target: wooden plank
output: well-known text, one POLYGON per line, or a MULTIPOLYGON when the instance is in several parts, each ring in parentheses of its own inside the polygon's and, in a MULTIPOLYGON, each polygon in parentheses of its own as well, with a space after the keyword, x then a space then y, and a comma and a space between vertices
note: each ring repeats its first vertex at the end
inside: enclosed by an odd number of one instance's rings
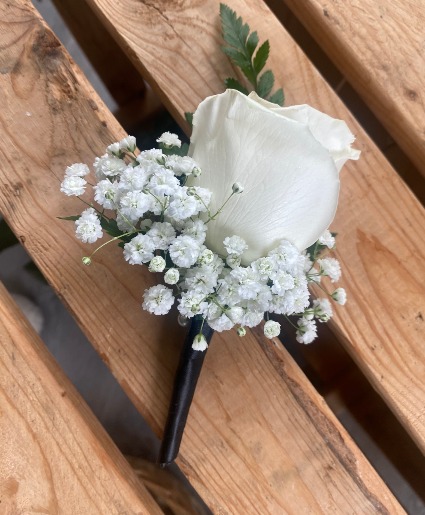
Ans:
MULTIPOLYGON (((343 283, 348 292, 349 304, 343 309, 338 309, 333 326, 354 358, 425 453, 425 420, 423 408, 425 404, 425 350, 423 344, 425 333, 424 313, 425 307, 424 241, 425 211, 355 120, 313 67, 270 11, 260 0, 233 0, 228 3, 265 38, 270 40, 272 51, 270 66, 275 72, 278 84, 285 85, 288 104, 307 103, 333 116, 346 120, 357 137, 356 146, 362 150, 361 162, 349 164, 343 169, 339 211, 332 227, 338 234, 338 254, 345 276, 343 283)), ((187 1, 182 4, 164 4, 159 10, 147 2, 134 11, 131 0, 87 0, 98 7, 100 15, 116 38, 131 49, 134 61, 157 90, 178 121, 182 123, 184 111, 193 110, 203 97, 223 90, 223 79, 233 72, 220 52, 219 22, 218 18, 219 0, 187 1), (127 12, 133 12, 133 23, 127 23, 127 12), (143 33, 136 29, 143 24, 143 33)))
POLYGON ((102 427, 59 368, 38 336, 29 325, 2 284, 0 284, 0 483, 1 512, 5 514, 28 513, 61 513, 65 514, 90 513, 143 514, 162 513, 155 501, 139 481, 129 465, 107 435, 102 427))
POLYGON ((425 177, 425 100, 423 92, 425 88, 425 67, 424 56, 425 34, 425 4, 416 0, 387 0, 383 3, 372 0, 356 0, 348 2, 341 0, 284 0, 285 4, 290 8, 364 99, 369 107, 419 170, 425 177))
POLYGON ((140 102, 145 92, 145 84, 126 54, 110 35, 97 18, 84 0, 54 0, 54 4, 74 36, 119 106, 127 104, 136 100, 140 102))
MULTIPOLYGON (((66 164, 79 161, 90 162, 108 143, 123 137, 123 132, 28 2, 15 0, 0 8, 2 42, 0 54, 1 86, 5 100, 0 116, 0 126, 4 135, 0 143, 0 208, 14 230, 73 313, 103 358, 156 433, 160 435, 165 421, 179 346, 183 333, 174 316, 154 318, 140 309, 141 292, 154 281, 145 268, 127 266, 118 247, 102 252, 93 267, 82 267, 80 259, 88 250, 74 238, 72 225, 54 218, 80 210, 79 201, 65 200, 58 190, 66 164)), ((216 336, 208 354, 183 441, 179 464, 197 491, 215 513, 283 513, 306 512, 343 513, 359 510, 364 512, 399 513, 403 511, 323 401, 279 343, 266 340, 260 330, 243 340, 232 333, 216 336)))

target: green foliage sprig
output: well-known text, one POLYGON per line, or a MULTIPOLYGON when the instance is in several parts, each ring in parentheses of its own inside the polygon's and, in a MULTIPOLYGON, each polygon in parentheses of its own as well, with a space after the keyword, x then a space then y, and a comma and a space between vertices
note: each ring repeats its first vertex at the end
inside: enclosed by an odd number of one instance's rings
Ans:
MULTIPOLYGON (((251 32, 248 24, 243 22, 242 18, 237 16, 236 12, 231 9, 227 5, 222 3, 220 6, 220 14, 223 38, 227 44, 227 46, 222 47, 223 52, 228 56, 235 65, 239 67, 244 75, 253 87, 255 92, 261 97, 269 101, 282 106, 284 102, 284 94, 281 87, 271 95, 275 80, 274 73, 270 70, 263 71, 269 56, 270 48, 269 40, 267 40, 259 46, 259 40, 257 31, 251 32)), ((247 95, 248 91, 236 78, 226 78, 225 83, 227 88, 236 89, 247 95)))

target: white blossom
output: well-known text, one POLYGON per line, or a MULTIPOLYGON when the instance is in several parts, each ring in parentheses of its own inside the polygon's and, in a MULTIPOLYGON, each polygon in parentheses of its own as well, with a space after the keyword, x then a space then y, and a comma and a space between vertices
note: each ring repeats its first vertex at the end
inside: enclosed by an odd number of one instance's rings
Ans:
POLYGON ((196 199, 198 203, 198 207, 197 212, 207 212, 209 205, 211 201, 212 192, 205 188, 197 187, 191 186, 193 187, 188 188, 188 194, 193 195, 196 199))
POLYGON ((223 242, 225 248, 228 254, 234 254, 238 256, 242 255, 243 253, 248 247, 246 243, 243 239, 235 235, 230 237, 226 237, 223 242))
POLYGON ((320 298, 313 301, 313 307, 314 315, 322 322, 327 322, 332 316, 332 308, 330 303, 328 299, 324 298, 320 298))
POLYGON ((154 222, 151 227, 147 234, 152 240, 156 249, 163 250, 167 250, 171 242, 175 239, 176 235, 176 231, 170 223, 166 222, 154 222))
POLYGON ((178 310, 180 314, 188 318, 190 318, 198 314, 203 314, 208 309, 208 305, 205 299, 205 294, 197 290, 190 290, 181 294, 179 301, 178 310))
POLYGON ((196 214, 198 210, 199 204, 195 197, 187 194, 187 187, 181 188, 174 194, 166 211, 166 215, 177 220, 185 220, 196 214))
POLYGON ((119 196, 119 182, 112 182, 107 179, 98 182, 94 189, 95 194, 94 197, 95 201, 106 209, 116 209, 118 204, 119 196))
POLYGON ((136 148, 136 138, 133 136, 128 136, 124 138, 119 142, 119 146, 120 150, 128 150, 133 153, 136 148))
POLYGON ((178 180, 171 171, 165 168, 161 168, 161 169, 154 173, 151 177, 149 181, 149 189, 154 195, 159 196, 168 195, 172 195, 177 192, 180 185, 178 180))
POLYGON ((115 142, 111 144, 106 148, 107 153, 112 156, 112 155, 119 154, 120 152, 120 144, 119 142, 115 142))
POLYGON ((81 214, 80 218, 75 221, 76 229, 76 237, 85 243, 94 243, 95 241, 103 236, 103 234, 99 218, 93 208, 88 208, 81 214))
POLYGON ((132 240, 124 245, 124 257, 126 261, 133 265, 146 263, 150 261, 154 256, 154 252, 155 248, 154 244, 152 240, 148 235, 139 234, 131 239, 132 240))
POLYGON ((335 246, 335 238, 334 238, 329 230, 326 230, 320 237, 318 240, 319 243, 331 249, 335 246))
POLYGON ((192 174, 196 176, 200 174, 200 170, 196 162, 189 156, 185 156, 171 155, 166 158, 165 165, 172 170, 175 175, 178 176, 184 175, 188 176, 192 174))
POLYGON ((284 294, 285 291, 290 290, 295 287, 295 281, 293 276, 287 272, 283 271, 276 273, 273 277, 273 281, 272 292, 280 295, 284 294))
POLYGON ((136 167, 129 166, 121 174, 119 183, 119 187, 122 192, 127 192, 135 190, 141 191, 146 185, 150 176, 144 168, 140 166, 134 166, 136 167))
POLYGON ((332 294, 332 297, 337 303, 341 305, 345 305, 347 296, 346 297, 346 293, 345 289, 340 287, 341 288, 337 288, 332 294))
POLYGON ((180 277, 179 270, 175 268, 170 268, 164 275, 164 281, 165 283, 170 285, 174 285, 178 283, 180 277))
POLYGON ((194 220, 189 219, 185 222, 183 227, 182 234, 190 236, 196 240, 201 244, 204 243, 206 235, 207 230, 207 226, 203 221, 198 219, 194 220))
POLYGON ((204 351, 208 348, 208 344, 206 339, 202 333, 196 335, 193 341, 192 345, 192 349, 198 351, 204 351))
POLYGON ((201 252, 201 253, 198 258, 198 264, 203 265, 210 265, 213 263, 214 259, 214 253, 210 250, 206 248, 201 252))
POLYGON ((317 329, 316 322, 305 317, 303 317, 298 320, 298 329, 296 332, 296 340, 300 343, 304 344, 308 344, 312 342, 316 338, 317 334, 317 329))
POLYGON ((229 267, 233 269, 239 267, 241 264, 241 258, 239 255, 235 254, 229 254, 226 259, 226 263, 229 267))
POLYGON ((67 167, 65 172, 65 176, 68 177, 83 177, 89 173, 89 169, 87 165, 82 163, 76 163, 72 165, 67 167))
POLYGON ((340 265, 337 259, 333 258, 325 258, 321 259, 318 259, 317 262, 319 264, 321 272, 324 276, 329 276, 332 282, 338 281, 340 279, 341 273, 340 265))
POLYGON ((154 256, 150 262, 149 265, 149 271, 154 272, 161 272, 165 269, 166 263, 164 258, 160 256, 154 256))
POLYGON ((150 210, 152 205, 152 197, 149 195, 140 191, 128 191, 120 200, 120 207, 119 209, 122 215, 126 217, 132 221, 136 221, 143 216, 146 212, 150 210))
POLYGON ((169 312, 174 302, 174 297, 171 289, 159 284, 148 289, 144 293, 144 297, 143 308, 153 314, 158 315, 163 315, 169 312))
POLYGON ((159 163, 163 164, 165 157, 161 149, 149 149, 151 150, 147 150, 140 152, 140 154, 136 157, 136 161, 142 164, 146 164, 148 162, 152 162, 159 163))
POLYGON ((275 337, 279 336, 281 327, 279 323, 275 321, 269 320, 265 322, 264 327, 264 334, 267 338, 271 339, 275 337))
POLYGON ((223 313, 220 317, 213 319, 208 319, 208 323, 213 330, 220 332, 227 330, 229 330, 235 325, 233 322, 227 315, 223 313))
POLYGON ((169 248, 169 253, 172 260, 178 267, 188 268, 196 263, 197 260, 200 253, 200 244, 196 240, 189 236, 181 235, 176 238, 171 244, 169 248))
POLYGON ((176 134, 172 133, 171 133, 167 131, 162 134, 156 141, 159 143, 161 143, 166 147, 170 148, 174 146, 177 147, 181 148, 181 141, 176 134))
POLYGON ((64 193, 68 196, 79 196, 84 194, 86 186, 86 180, 81 177, 77 176, 66 176, 61 184, 60 191, 64 193))
POLYGON ((100 180, 106 177, 113 177, 118 175, 127 168, 127 164, 123 160, 117 157, 105 154, 101 158, 97 157, 93 165, 97 179, 100 180))

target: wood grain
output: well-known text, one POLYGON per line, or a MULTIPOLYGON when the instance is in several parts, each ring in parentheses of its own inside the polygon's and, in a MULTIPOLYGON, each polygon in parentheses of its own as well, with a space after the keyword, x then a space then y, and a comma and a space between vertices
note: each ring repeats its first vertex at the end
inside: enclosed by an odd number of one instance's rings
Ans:
MULTIPOLYGON (((296 103, 307 103, 331 115, 345 120, 357 137, 356 147, 362 150, 361 161, 347 165, 343 171, 339 210, 332 227, 338 234, 338 254, 345 276, 343 286, 347 288, 349 301, 345 308, 338 309, 333 326, 354 358, 425 453, 425 386, 423 380, 425 376, 425 276, 423 269, 425 246, 424 236, 425 212, 370 139, 323 80, 269 10, 260 0, 232 0, 227 3, 255 28, 263 39, 267 37, 271 44, 270 66, 275 72, 277 83, 285 86, 288 105, 296 103)), ((132 0, 88 0, 95 6, 116 38, 131 49, 134 62, 157 89, 164 102, 182 124, 183 111, 193 110, 204 97, 223 90, 223 79, 233 72, 219 48, 221 43, 218 15, 219 0, 169 2, 165 1, 139 2, 132 0), (133 23, 126 22, 128 12, 133 13, 133 23), (136 28, 143 25, 143 33, 136 28)))
POLYGON ((38 336, 28 324, 10 296, 0 283, 0 510, 2 514, 13 515, 18 513, 81 514, 149 514, 162 512, 151 496, 137 478, 128 464, 55 362, 38 336))
MULTIPOLYGON (((81 204, 58 193, 64 166, 75 161, 92 162, 107 144, 122 137, 123 132, 28 2, 13 0, 0 7, 2 43, 0 47, 1 88, 5 100, 0 115, 0 125, 3 135, 0 145, 0 208, 18 236, 74 315, 102 357, 156 433, 160 436, 165 420, 179 345, 184 334, 173 317, 153 317, 140 309, 142 290, 155 281, 145 268, 128 266, 123 261, 120 248, 101 253, 92 267, 82 267, 80 257, 89 251, 74 238, 72 225, 54 217, 81 211, 81 204)), ((365 513, 403 513, 402 509, 279 342, 265 341, 260 330, 242 340, 232 333, 215 337, 208 355, 189 419, 178 463, 196 489, 215 513, 350 513, 358 510, 365 513)))
POLYGON ((285 4, 290 8, 364 99, 369 107, 419 170, 425 177, 425 63, 424 59, 425 39, 425 5, 415 0, 387 0, 383 3, 372 0, 356 0, 348 2, 341 0, 284 0, 285 4))

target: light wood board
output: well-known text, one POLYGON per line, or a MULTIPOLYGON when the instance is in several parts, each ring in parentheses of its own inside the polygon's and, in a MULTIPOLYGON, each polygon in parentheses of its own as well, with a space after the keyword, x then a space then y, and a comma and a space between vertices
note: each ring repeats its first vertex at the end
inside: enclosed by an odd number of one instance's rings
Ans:
MULTIPOLYGON (((1 86, 5 105, 0 114, 0 129, 4 133, 0 145, 0 208, 18 236, 71 311, 102 357, 156 433, 161 434, 170 397, 172 378, 183 333, 174 316, 154 317, 140 309, 142 290, 156 280, 144 268, 125 265, 120 248, 110 248, 99 254, 93 266, 84 268, 79 260, 89 249, 75 240, 72 224, 54 218, 81 211, 81 204, 58 193, 65 165, 79 161, 90 163, 111 142, 123 136, 123 132, 28 2, 15 0, 0 8, 2 44, 0 48, 1 86)), ((337 513, 346 512, 399 513, 403 511, 323 401, 279 343, 263 339, 261 329, 242 340, 233 333, 216 336, 209 352, 189 419, 178 463, 196 489, 215 513, 337 513)))
POLYGON ((388 0, 381 2, 370 0, 356 0, 348 2, 343 0, 284 0, 285 4, 290 8, 364 99, 369 107, 420 171, 425 176, 425 23, 425 3, 415 0, 388 0))
POLYGON ((5 515, 14 515, 18 513, 81 514, 158 514, 163 513, 138 478, 55 362, 38 336, 32 329, 3 286, 0 283, 0 512, 5 515))
MULTIPOLYGON (((269 38, 271 45, 270 68, 274 70, 277 82, 285 87, 288 105, 307 103, 335 117, 344 119, 357 137, 355 147, 362 151, 361 161, 347 164, 341 175, 342 185, 339 208, 332 229, 338 232, 338 254, 344 274, 342 285, 347 289, 349 302, 345 308, 336 309, 334 327, 354 358, 425 453, 425 383, 425 275, 423 271, 425 248, 424 233, 425 211, 334 93, 327 85, 263 2, 259 0, 232 0, 227 3, 257 31, 262 39, 269 38)), ((223 90, 223 80, 233 72, 220 49, 219 0, 142 3, 131 0, 87 0, 97 9, 118 42, 131 49, 134 62, 156 88, 158 93, 177 120, 183 123, 183 113, 194 109, 203 98, 223 90), (128 23, 128 13, 132 13, 132 23, 128 23)))

